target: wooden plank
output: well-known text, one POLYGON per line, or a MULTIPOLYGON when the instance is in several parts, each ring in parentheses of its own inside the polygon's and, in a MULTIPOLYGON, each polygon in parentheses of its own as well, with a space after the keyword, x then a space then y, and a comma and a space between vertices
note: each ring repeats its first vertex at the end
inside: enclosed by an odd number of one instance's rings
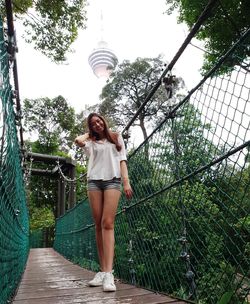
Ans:
POLYGON ((61 256, 51 248, 41 249, 31 249, 25 271, 16 295, 12 303, 15 304, 66 304, 79 303, 102 304, 124 304, 128 303, 139 304, 155 304, 160 303, 181 304, 186 302, 178 300, 165 295, 155 293, 145 289, 122 283, 116 279, 117 292, 103 292, 102 287, 88 287, 87 282, 94 277, 94 273, 72 263, 61 256))

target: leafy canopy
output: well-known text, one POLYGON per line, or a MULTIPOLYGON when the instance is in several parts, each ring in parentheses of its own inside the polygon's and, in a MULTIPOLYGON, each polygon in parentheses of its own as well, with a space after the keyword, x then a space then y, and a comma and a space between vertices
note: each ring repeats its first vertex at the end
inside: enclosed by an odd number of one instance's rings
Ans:
POLYGON ((66 100, 61 96, 59 96, 53 99, 46 98, 30 99, 25 99, 24 102, 23 112, 24 114, 24 124, 27 130, 32 133, 36 132, 38 135, 38 145, 40 149, 40 153, 53 153, 58 150, 59 146, 61 151, 68 152, 72 145, 72 133, 74 129, 75 123, 75 112, 73 108, 69 106, 66 100))
MULTIPOLYGON (((99 110, 104 116, 113 120, 116 126, 124 127, 137 111, 145 100, 147 96, 159 79, 163 71, 165 63, 160 55, 159 56, 155 58, 138 58, 133 62, 125 60, 117 66, 116 70, 111 74, 110 79, 106 86, 103 89, 100 97, 102 102, 99 108, 99 110)), ((144 138, 147 138, 146 123, 149 122, 153 125, 157 120, 159 113, 165 110, 165 104, 167 100, 165 89, 159 88, 143 110, 140 113, 134 125, 138 125, 142 130, 144 138)), ((182 79, 178 78, 175 83, 174 91, 177 91, 185 85, 182 79)), ((174 93, 173 99, 178 95, 174 93)))
MULTIPOLYGON (((24 118, 25 132, 31 132, 33 138, 38 134, 38 139, 32 142, 25 141, 26 150, 36 153, 47 154, 65 157, 69 157, 69 152, 73 153, 74 146, 73 141, 77 133, 76 117, 74 109, 70 107, 66 100, 62 96, 58 96, 52 99, 48 98, 28 99, 24 100, 23 112, 24 118)), ((30 225, 32 231, 40 228, 53 227, 56 215, 56 207, 58 187, 57 180, 55 177, 31 175, 28 179, 28 196, 30 219, 30 225)), ((27 169, 32 168, 32 169, 55 170, 55 163, 46 163, 32 160, 27 165, 27 169)), ((85 186, 81 179, 77 179, 77 185, 76 194, 77 200, 81 199, 86 196, 86 191, 85 186)), ((78 177, 86 171, 86 167, 79 164, 76 165, 76 176, 78 177)), ((64 186, 69 190, 69 183, 64 186)))
MULTIPOLYGON (((203 72, 208 71, 215 63, 221 54, 225 53, 249 28, 250 24, 250 9, 249 0, 219 0, 218 5, 212 12, 212 13, 208 19, 202 26, 197 38, 204 41, 206 52, 204 56, 203 72)), ((168 7, 167 12, 170 15, 174 10, 178 10, 179 16, 178 18, 179 22, 184 22, 191 28, 195 23, 207 4, 209 0, 165 0, 168 7)), ((237 49, 236 53, 227 60, 227 66, 224 71, 231 69, 236 65, 240 65, 250 54, 249 44, 250 38, 237 49)))
MULTIPOLYGON (((13 10, 16 17, 22 22, 26 29, 26 33, 25 38, 27 43, 33 43, 35 48, 54 61, 58 63, 66 60, 66 54, 77 37, 79 29, 85 28, 86 16, 85 8, 87 4, 86 0, 38 0, 34 1, 30 0, 13 0, 13 10)), ((1 17, 5 18, 5 1, 0 0, 1 17)))

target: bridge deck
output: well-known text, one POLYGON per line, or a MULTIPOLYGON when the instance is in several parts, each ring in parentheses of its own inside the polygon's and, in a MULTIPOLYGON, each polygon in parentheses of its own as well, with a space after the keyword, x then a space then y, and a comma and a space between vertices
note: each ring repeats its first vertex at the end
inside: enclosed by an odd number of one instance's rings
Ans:
POLYGON ((94 273, 71 263, 56 252, 50 247, 45 249, 31 249, 26 269, 16 295, 13 300, 12 304, 64 304, 81 303, 104 304, 128 303, 139 304, 160 303, 183 304, 186 302, 160 294, 157 294, 142 288, 137 288, 131 285, 126 284, 116 281, 117 288, 117 292, 103 292, 101 287, 88 287, 87 282, 93 277, 94 273))

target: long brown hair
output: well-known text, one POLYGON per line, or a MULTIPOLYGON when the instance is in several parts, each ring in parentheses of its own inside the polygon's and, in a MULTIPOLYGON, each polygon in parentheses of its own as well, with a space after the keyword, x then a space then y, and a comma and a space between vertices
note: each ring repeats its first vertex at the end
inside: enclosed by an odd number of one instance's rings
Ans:
POLYGON ((112 143, 115 144, 117 151, 119 151, 121 150, 121 146, 118 141, 118 133, 114 132, 113 132, 110 130, 109 129, 107 121, 100 115, 96 113, 90 113, 87 119, 87 124, 89 132, 89 136, 91 139, 95 141, 100 139, 99 134, 93 131, 91 124, 91 119, 95 116, 102 120, 102 121, 104 125, 104 135, 107 140, 112 143))

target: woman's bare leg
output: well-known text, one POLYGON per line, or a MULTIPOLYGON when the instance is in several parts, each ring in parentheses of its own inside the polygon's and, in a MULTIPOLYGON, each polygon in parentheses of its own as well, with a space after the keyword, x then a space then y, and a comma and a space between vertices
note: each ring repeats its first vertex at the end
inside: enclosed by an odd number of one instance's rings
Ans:
POLYGON ((102 219, 102 236, 104 256, 104 267, 103 271, 108 272, 112 271, 113 266, 114 252, 114 245, 115 241, 114 236, 114 223, 117 209, 121 193, 119 190, 113 189, 109 189, 104 191, 104 199, 102 219))
POLYGON ((105 265, 103 248, 102 229, 102 225, 103 205, 103 192, 101 191, 88 191, 88 195, 93 218, 94 220, 95 226, 97 250, 98 252, 99 260, 101 271, 105 271, 106 266, 105 265))

